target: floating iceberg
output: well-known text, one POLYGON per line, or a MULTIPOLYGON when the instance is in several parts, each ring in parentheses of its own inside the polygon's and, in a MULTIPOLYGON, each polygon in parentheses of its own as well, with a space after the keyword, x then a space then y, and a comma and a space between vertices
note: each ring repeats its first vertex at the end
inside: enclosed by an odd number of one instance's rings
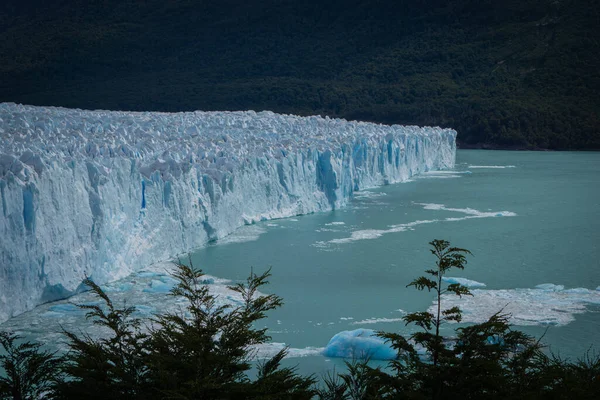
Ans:
POLYGON ((322 354, 327 357, 380 360, 388 360, 395 359, 397 355, 395 350, 383 339, 375 336, 375 331, 370 329, 358 329, 350 331, 343 331, 332 337, 322 354))
POLYGON ((300 117, 263 112, 201 112, 173 113, 88 111, 25 106, 2 102, 0 111, 0 322, 42 303, 69 296, 78 291, 85 275, 102 284, 120 279, 151 264, 191 250, 213 240, 227 236, 240 226, 258 221, 343 207, 355 191, 384 184, 405 181, 415 174, 454 167, 456 132, 450 129, 389 126, 317 117, 300 117))

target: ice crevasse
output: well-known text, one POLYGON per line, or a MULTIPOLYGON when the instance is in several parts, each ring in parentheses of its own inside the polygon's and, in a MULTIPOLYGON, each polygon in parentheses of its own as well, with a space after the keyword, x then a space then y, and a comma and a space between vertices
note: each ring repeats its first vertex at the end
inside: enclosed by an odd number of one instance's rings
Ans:
POLYGON ((1 103, 0 111, 0 322, 42 303, 69 296, 78 290, 86 275, 100 284, 121 278, 150 264, 196 248, 211 240, 226 236, 242 225, 262 220, 328 210, 343 207, 355 191, 384 184, 400 182, 424 171, 452 168, 454 164, 456 132, 450 129, 391 126, 318 117, 302 117, 264 112, 195 112, 175 113, 90 111, 1 103))

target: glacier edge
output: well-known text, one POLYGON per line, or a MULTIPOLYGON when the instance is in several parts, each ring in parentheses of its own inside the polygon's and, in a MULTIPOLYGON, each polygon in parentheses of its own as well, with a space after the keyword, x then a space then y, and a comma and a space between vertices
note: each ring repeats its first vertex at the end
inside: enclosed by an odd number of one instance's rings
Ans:
POLYGON ((301 117, 264 112, 200 112, 174 113, 89 111, 1 103, 0 113, 0 322, 42 303, 66 297, 78 291, 85 275, 101 284, 122 278, 146 266, 199 247, 208 241, 226 236, 242 225, 262 220, 329 210, 344 206, 355 191, 380 185, 405 181, 417 173, 454 167, 456 132, 450 129, 392 126, 317 117, 301 117))

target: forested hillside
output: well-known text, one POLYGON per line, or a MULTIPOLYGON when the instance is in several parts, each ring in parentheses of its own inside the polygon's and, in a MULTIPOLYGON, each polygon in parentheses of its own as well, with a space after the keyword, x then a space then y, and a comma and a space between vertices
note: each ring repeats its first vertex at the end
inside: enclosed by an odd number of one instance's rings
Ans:
POLYGON ((234 1, 148 0, 143 2, 127 0, 3 0, 0 5, 0 101, 97 109, 184 111, 189 110, 267 110, 305 115, 316 114, 386 123, 433 125, 456 128, 460 145, 517 148, 600 149, 600 2, 596 0, 354 0, 307 1, 289 0, 234 1))

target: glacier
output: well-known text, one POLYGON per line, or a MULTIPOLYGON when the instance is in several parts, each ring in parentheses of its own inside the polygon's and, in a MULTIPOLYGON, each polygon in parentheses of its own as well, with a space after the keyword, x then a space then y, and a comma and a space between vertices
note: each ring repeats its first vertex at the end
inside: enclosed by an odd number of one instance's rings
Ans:
POLYGON ((82 289, 81 282, 87 276, 101 284, 121 279, 154 263, 167 260, 230 234, 238 227, 258 221, 342 208, 357 190, 404 181, 419 173, 453 168, 456 149, 454 130, 435 127, 393 126, 312 116, 302 117, 264 112, 186 112, 180 113, 91 111, 0 103, 0 322, 40 304, 69 296, 82 289))

